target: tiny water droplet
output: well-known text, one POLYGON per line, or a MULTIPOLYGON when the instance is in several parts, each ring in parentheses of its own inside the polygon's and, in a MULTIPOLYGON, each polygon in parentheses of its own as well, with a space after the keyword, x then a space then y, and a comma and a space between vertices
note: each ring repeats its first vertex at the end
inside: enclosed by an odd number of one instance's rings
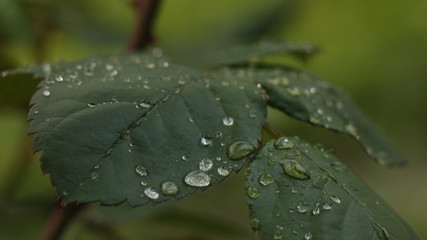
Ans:
POLYGON ((159 198, 159 193, 154 190, 153 188, 149 187, 144 190, 144 194, 149 198, 154 200, 159 198))
POLYGON ((270 184, 274 182, 274 177, 269 173, 264 173, 260 176, 259 181, 259 183, 264 186, 270 185, 270 184))
POLYGON ((354 137, 357 137, 358 135, 357 129, 356 129, 354 125, 350 123, 351 124, 347 124, 345 127, 345 130, 351 135, 354 137))
POLYGON ((48 89, 46 89, 43 91, 43 95, 47 97, 48 95, 49 97, 51 93, 50 92, 48 89))
POLYGON ((216 138, 221 138, 223 135, 224 134, 220 131, 217 131, 216 134, 216 138))
POLYGON ((277 230, 274 232, 273 239, 277 240, 281 240, 282 238, 282 232, 279 230, 277 230))
POLYGON ((189 157, 186 155, 182 155, 181 158, 182 160, 187 162, 188 160, 189 162, 189 157))
POLYGON ((280 162, 281 166, 282 165, 284 173, 287 175, 296 179, 303 180, 309 179, 310 177, 309 173, 308 172, 304 166, 299 162, 293 159, 282 159, 280 162))
POLYGON ((255 187, 251 186, 247 188, 247 194, 250 198, 255 199, 257 199, 258 198, 260 194, 259 195, 259 190, 255 187))
POLYGON ((304 240, 311 240, 312 238, 312 234, 309 232, 304 235, 304 240))
POLYGON ((98 176, 99 175, 95 172, 92 172, 91 175, 91 179, 93 180, 97 180, 98 176))
POLYGON ((205 134, 206 135, 203 135, 201 139, 200 140, 200 141, 203 146, 207 146, 211 144, 212 143, 212 139, 209 135, 205 134))
POLYGON ((252 108, 249 112, 249 117, 253 119, 256 118, 256 111, 253 109, 252 108))
POLYGON ((144 177, 142 176, 146 176, 148 175, 148 171, 143 166, 139 165, 138 164, 135 168, 135 170, 138 175, 144 177))
POLYGON ((147 184, 147 182, 143 181, 142 181, 139 183, 143 186, 146 186, 147 184))
POLYGON ((153 63, 148 63, 144 66, 148 69, 153 69, 157 66, 153 63))
POLYGON ((305 202, 300 202, 297 207, 298 212, 303 213, 307 213, 305 212, 309 211, 309 207, 307 203, 305 202))
POLYGON ((62 76, 59 75, 55 77, 55 81, 59 82, 63 82, 63 80, 64 80, 62 76))
POLYGON ((90 102, 90 104, 89 102, 87 106, 92 108, 93 107, 97 106, 96 105, 96 103, 92 102, 90 102))
POLYGON ((333 195, 335 196, 330 196, 330 198, 334 203, 339 204, 341 203, 341 198, 337 196, 333 195))
POLYGON ((293 142, 288 138, 286 137, 282 137, 278 139, 277 139, 274 144, 274 146, 278 149, 289 149, 293 147, 294 146, 293 142))
POLYGON ((222 121, 224 126, 232 126, 234 123, 234 119, 232 117, 228 116, 227 116, 225 117, 224 117, 222 121))
POLYGON ((251 227, 253 230, 257 230, 259 227, 259 225, 260 221, 256 218, 251 218, 250 223, 251 227))
POLYGON ((228 176, 231 172, 228 168, 224 167, 219 167, 217 170, 218 174, 222 176, 228 176))
POLYGON ((313 216, 314 215, 316 215, 320 214, 320 208, 319 207, 315 207, 312 211, 313 216))
POLYGON ((209 185, 211 180, 211 178, 204 172, 200 170, 195 170, 190 172, 185 176, 184 181, 187 184, 194 187, 204 187, 209 185))
POLYGON ((249 155, 255 151, 255 147, 251 144, 247 142, 243 141, 237 141, 230 145, 227 152, 229 159, 234 160, 239 160, 249 155))
POLYGON ((222 158, 218 156, 219 157, 216 157, 217 162, 218 161, 221 161, 222 159, 222 158))
POLYGON ((163 194, 168 196, 175 195, 179 192, 179 188, 178 187, 175 183, 171 182, 163 182, 161 185, 161 191, 163 194))
POLYGON ((148 101, 144 100, 140 102, 139 105, 139 106, 143 108, 147 108, 151 107, 151 105, 148 101))
POLYGON ((206 158, 202 159, 199 163, 199 169, 205 172, 210 170, 213 166, 213 162, 209 158, 206 158))

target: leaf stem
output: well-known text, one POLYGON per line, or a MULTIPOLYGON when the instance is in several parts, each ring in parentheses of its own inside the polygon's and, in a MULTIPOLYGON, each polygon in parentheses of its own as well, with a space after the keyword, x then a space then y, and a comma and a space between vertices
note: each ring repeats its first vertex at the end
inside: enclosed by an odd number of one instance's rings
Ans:
POLYGON ((137 14, 137 21, 128 46, 128 51, 131 52, 143 49, 144 48, 153 41, 152 30, 153 25, 155 17, 160 5, 161 0, 133 0, 132 4, 137 14))
POLYGON ((52 211, 47 222, 46 222, 44 230, 40 236, 39 240, 59 240, 69 224, 78 214, 80 212, 84 209, 84 205, 76 206, 68 206, 63 208, 57 203, 55 207, 52 211))
POLYGON ((267 122, 266 121, 263 127, 264 131, 265 131, 274 138, 278 138, 284 136, 279 130, 275 128, 267 122))

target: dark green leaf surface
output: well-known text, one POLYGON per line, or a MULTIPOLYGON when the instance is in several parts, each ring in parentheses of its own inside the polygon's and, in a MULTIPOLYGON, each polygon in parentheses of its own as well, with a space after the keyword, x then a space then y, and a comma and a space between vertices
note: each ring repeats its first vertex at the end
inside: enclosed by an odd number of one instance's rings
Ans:
POLYGON ((271 140, 258 152, 254 160, 247 169, 246 186, 249 196, 247 202, 251 208, 252 226, 259 231, 260 239, 280 239, 295 240, 306 239, 375 240, 384 240, 388 239, 399 240, 413 240, 419 238, 407 224, 367 185, 350 171, 346 166, 335 157, 320 147, 309 144, 297 138, 285 138, 275 141, 271 140), (307 176, 302 178, 297 176, 307 176))
POLYGON ((329 84, 306 72, 293 70, 287 70, 282 68, 272 69, 247 69, 223 70, 230 79, 235 78, 248 79, 260 83, 269 97, 268 104, 286 113, 290 116, 313 124, 321 127, 349 134, 361 143, 367 153, 381 164, 391 166, 402 165, 406 162, 375 126, 346 95, 329 85, 329 84))
POLYGON ((229 161, 227 148, 236 141, 243 141, 256 147, 260 139, 261 130, 265 116, 265 103, 260 92, 254 84, 243 81, 219 81, 212 76, 203 78, 190 69, 172 65, 162 58, 149 55, 133 55, 129 56, 100 57, 63 65, 59 68, 55 68, 40 85, 40 88, 33 97, 29 118, 31 120, 30 133, 37 133, 33 151, 43 151, 41 160, 43 172, 50 173, 52 183, 65 203, 99 201, 103 204, 112 205, 126 201, 133 207, 150 201, 159 203, 172 197, 180 198, 223 179, 230 172, 239 170, 243 163, 243 159, 229 161))
POLYGON ((245 45, 241 45, 224 50, 219 52, 205 60, 200 61, 195 65, 202 66, 225 65, 244 63, 250 61, 255 61, 267 56, 273 55, 286 54, 290 54, 304 59, 308 56, 317 52, 317 48, 312 45, 308 44, 303 44, 293 43, 282 41, 269 41, 265 40, 260 42, 245 45))

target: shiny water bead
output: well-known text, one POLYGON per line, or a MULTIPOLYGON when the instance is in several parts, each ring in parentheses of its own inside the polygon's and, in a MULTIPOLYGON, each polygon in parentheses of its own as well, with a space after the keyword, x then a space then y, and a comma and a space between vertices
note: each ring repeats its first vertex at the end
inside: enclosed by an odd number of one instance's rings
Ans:
POLYGON ((175 183, 171 182, 167 181, 169 182, 163 182, 161 185, 161 192, 165 195, 172 196, 170 195, 175 195, 179 192, 179 188, 178 187, 175 183))
POLYGON ((249 155, 255 151, 255 147, 251 144, 247 142, 243 141, 237 141, 230 145, 227 152, 229 159, 234 160, 239 160, 249 155))
POLYGON ((200 170, 195 170, 190 172, 185 176, 184 181, 184 182, 190 186, 197 187, 204 187, 209 185, 211 180, 211 179, 208 174, 200 170))
POLYGON ((312 238, 312 234, 309 232, 304 235, 304 240, 311 240, 312 238))
POLYGON ((227 116, 225 117, 224 117, 222 121, 224 126, 232 126, 234 123, 234 119, 232 117, 228 116, 227 116))
POLYGON ((47 97, 50 96, 51 92, 47 89, 43 90, 43 93, 42 94, 47 97))
POLYGON ((330 196, 330 198, 334 203, 339 204, 341 203, 341 198, 337 196, 333 195, 335 196, 330 196))
POLYGON ((146 176, 148 175, 148 171, 143 166, 139 165, 138 164, 135 168, 135 170, 138 175, 144 177, 142 176, 146 176))
POLYGON ((274 182, 274 177, 269 173, 265 173, 261 175, 259 179, 259 183, 264 186, 270 185, 270 184, 274 182))
POLYGON ((209 171, 213 166, 213 162, 209 158, 206 158, 202 159, 199 163, 199 169, 206 172, 207 171, 209 171))
POLYGON ((284 173, 287 175, 296 179, 303 180, 309 179, 310 177, 309 173, 308 172, 304 166, 299 162, 297 160, 291 159, 282 159, 280 162, 281 166, 282 165, 284 173))
POLYGON ((259 223, 260 223, 259 219, 255 218, 251 218, 250 223, 251 227, 253 230, 257 230, 259 227, 259 223))
POLYGON ((256 199, 258 198, 260 194, 259 195, 259 190, 255 187, 251 186, 247 188, 247 195, 251 198, 256 199))
POLYGON ((289 149, 293 147, 294 145, 290 139, 286 137, 282 137, 278 139, 277 139, 274 144, 274 146, 278 149, 289 149))
POLYGON ((153 188, 149 187, 150 188, 147 188, 144 190, 144 194, 149 198, 154 200, 159 198, 159 193, 156 192, 153 188))
POLYGON ((205 134, 206 135, 203 135, 201 139, 200 140, 200 141, 203 146, 207 146, 211 144, 212 143, 212 139, 209 135, 205 134))
POLYGON ((222 176, 228 176, 231 172, 228 168, 224 167, 219 167, 217 170, 218 174, 222 176))

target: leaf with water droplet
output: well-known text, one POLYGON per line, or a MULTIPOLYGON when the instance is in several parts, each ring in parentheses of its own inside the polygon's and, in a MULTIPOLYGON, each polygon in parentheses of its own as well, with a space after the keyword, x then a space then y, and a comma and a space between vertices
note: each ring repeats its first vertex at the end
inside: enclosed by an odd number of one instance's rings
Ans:
POLYGON ((308 143, 295 137, 289 137, 288 141, 294 143, 292 148, 279 148, 275 147, 277 140, 270 140, 258 151, 254 159, 249 165, 245 185, 248 195, 247 199, 251 212, 251 217, 259 220, 259 234, 261 239, 274 239, 278 230, 277 226, 287 226, 280 231, 284 239, 386 239, 386 235, 395 240, 401 239, 420 240, 416 234, 372 189, 350 171, 335 155, 326 152, 317 146, 308 143), (292 169, 296 168, 305 173, 312 177, 303 180, 285 172, 286 168, 292 169), (267 172, 276 180, 266 188, 261 180, 267 172), (273 160, 281 164, 272 165, 268 162, 273 160), (292 159, 287 164, 284 159, 292 159), (300 164, 297 168, 296 160, 300 164), (338 164, 340 168, 336 168, 338 164))
POLYGON ((245 161, 237 161, 231 165, 228 162, 228 147, 237 141, 245 142, 251 149, 237 151, 241 158, 253 152, 260 142, 266 107, 266 103, 255 84, 244 80, 227 81, 229 86, 223 87, 224 74, 206 74, 169 62, 165 68, 163 55, 156 57, 151 52, 129 55, 95 57, 74 62, 50 66, 48 72, 34 73, 43 79, 32 99, 29 117, 31 124, 29 132, 35 135, 34 152, 43 150, 41 157, 42 171, 51 175, 51 180, 64 204, 75 202, 83 203, 97 201, 105 205, 115 205, 125 201, 132 207, 150 202, 161 202, 171 198, 182 198, 203 187, 211 186, 227 177, 231 172, 240 170, 245 161), (209 171, 208 182, 197 184, 191 177, 191 172, 200 170, 209 171), (253 118, 249 118, 247 104, 258 114, 253 118), (214 158, 222 161, 215 161, 215 169, 225 169, 228 173, 211 170, 214 158), (167 191, 173 182, 179 191, 167 191), (212 165, 207 161, 200 163, 201 159, 211 159, 212 165), (94 172, 97 174, 96 181, 91 180, 94 172), (67 191, 66 196, 61 193, 67 191))
POLYGON ((260 83, 268 96, 268 104, 284 112, 294 118, 322 127, 332 130, 348 134, 362 144, 367 154, 371 156, 381 164, 391 166, 402 165, 406 162, 369 119, 365 115, 346 95, 329 84, 321 80, 312 74, 304 71, 281 68, 271 68, 265 67, 261 69, 255 68, 237 68, 225 70, 229 78, 236 79, 242 78, 260 83), (288 84, 282 86, 283 78, 288 84))

